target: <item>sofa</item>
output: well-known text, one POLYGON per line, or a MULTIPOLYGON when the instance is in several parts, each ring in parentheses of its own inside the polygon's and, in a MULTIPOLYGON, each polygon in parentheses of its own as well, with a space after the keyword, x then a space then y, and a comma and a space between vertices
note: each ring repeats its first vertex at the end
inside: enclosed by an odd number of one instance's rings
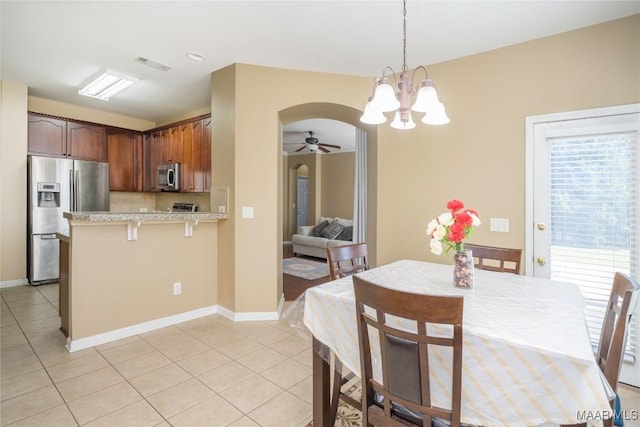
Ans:
POLYGON ((298 226, 297 233, 292 236, 292 245, 294 255, 305 255, 327 259, 326 247, 340 246, 352 244, 353 221, 348 219, 338 218, 320 217, 318 224, 309 226, 298 226))

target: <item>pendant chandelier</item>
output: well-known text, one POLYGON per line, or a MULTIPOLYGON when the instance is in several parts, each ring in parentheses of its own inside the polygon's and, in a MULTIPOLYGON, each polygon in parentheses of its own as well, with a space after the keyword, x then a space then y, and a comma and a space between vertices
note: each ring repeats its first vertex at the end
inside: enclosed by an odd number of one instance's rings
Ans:
POLYGON ((416 126, 410 111, 425 114, 421 121, 426 124, 433 125, 440 125, 450 123, 443 104, 438 96, 434 82, 428 76, 427 69, 423 66, 418 66, 410 75, 406 63, 406 0, 403 0, 403 62, 401 74, 398 81, 392 68, 387 66, 383 69, 382 76, 376 79, 372 94, 365 106, 364 112, 360 120, 364 123, 377 125, 384 123, 388 120, 383 113, 395 111, 395 116, 390 126, 397 129, 411 129, 416 126), (425 78, 416 85, 413 84, 416 73, 420 70, 424 71, 425 78), (387 76, 391 77, 395 81, 393 86, 387 76))

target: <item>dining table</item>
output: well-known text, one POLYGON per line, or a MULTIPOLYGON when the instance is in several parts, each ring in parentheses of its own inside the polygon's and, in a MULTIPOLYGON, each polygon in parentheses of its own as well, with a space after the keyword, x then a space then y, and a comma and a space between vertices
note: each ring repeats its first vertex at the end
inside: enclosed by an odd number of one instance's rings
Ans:
MULTIPOLYGON (((461 422, 481 426, 535 426, 579 423, 601 419, 611 410, 609 402, 615 395, 596 363, 583 311, 584 300, 576 284, 528 276, 475 269, 473 288, 458 288, 453 285, 453 267, 448 265, 412 260, 401 260, 362 272, 357 275, 378 285, 408 292, 445 296, 460 295, 464 298, 463 325, 463 361, 461 422)), ((361 373, 354 290, 351 276, 306 289, 303 300, 303 323, 313 336, 313 426, 318 427, 333 426, 330 417, 330 355, 338 358, 343 365, 357 376, 361 373)), ((450 370, 442 360, 430 360, 433 401, 450 402, 450 370)))

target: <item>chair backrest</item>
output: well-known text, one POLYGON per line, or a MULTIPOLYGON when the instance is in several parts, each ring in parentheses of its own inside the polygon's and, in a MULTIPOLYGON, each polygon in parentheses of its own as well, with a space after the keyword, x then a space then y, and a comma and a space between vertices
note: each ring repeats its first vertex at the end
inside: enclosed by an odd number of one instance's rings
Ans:
POLYGON ((366 242, 339 246, 327 247, 327 260, 329 267, 330 279, 334 280, 359 272, 364 271, 369 269, 368 261, 367 246, 366 242))
POLYGON ((438 296, 409 293, 377 285, 355 275, 353 279, 356 305, 362 381, 363 425, 389 426, 398 424, 393 418, 402 420, 401 424, 431 425, 432 417, 447 421, 454 427, 460 427, 463 332, 463 296, 438 296), (447 365, 447 356, 451 353, 451 365, 443 367, 446 373, 451 373, 451 404, 448 409, 432 405, 429 354, 432 350, 438 352, 438 359, 447 365), (382 382, 373 377, 372 349, 375 360, 380 363, 382 382), (380 353, 376 352, 378 339, 380 353))
POLYGON ((507 272, 520 274, 520 268, 522 249, 503 248, 469 244, 465 244, 463 249, 468 249, 472 251, 472 256, 478 261, 473 265, 478 269, 502 272, 507 272))
POLYGON ((597 361, 599 366, 613 390, 617 390, 618 379, 625 347, 628 326, 639 297, 640 286, 637 281, 625 274, 617 272, 614 277, 612 289, 605 313, 597 355, 597 361))

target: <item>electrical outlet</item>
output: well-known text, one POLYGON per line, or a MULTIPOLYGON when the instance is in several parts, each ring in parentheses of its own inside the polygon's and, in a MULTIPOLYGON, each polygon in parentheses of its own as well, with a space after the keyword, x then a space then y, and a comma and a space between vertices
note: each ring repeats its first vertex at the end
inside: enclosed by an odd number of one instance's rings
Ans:
POLYGON ((242 218, 246 219, 250 219, 254 218, 254 208, 252 207, 243 207, 242 210, 242 218))
POLYGON ((180 295, 182 291, 182 286, 181 282, 177 282, 173 283, 173 294, 176 295, 180 295))
POLYGON ((225 206, 219 206, 218 209, 218 213, 223 214, 227 211, 226 210, 225 206))
POLYGON ((509 219, 505 218, 490 218, 490 231, 497 232, 509 232, 509 219))

